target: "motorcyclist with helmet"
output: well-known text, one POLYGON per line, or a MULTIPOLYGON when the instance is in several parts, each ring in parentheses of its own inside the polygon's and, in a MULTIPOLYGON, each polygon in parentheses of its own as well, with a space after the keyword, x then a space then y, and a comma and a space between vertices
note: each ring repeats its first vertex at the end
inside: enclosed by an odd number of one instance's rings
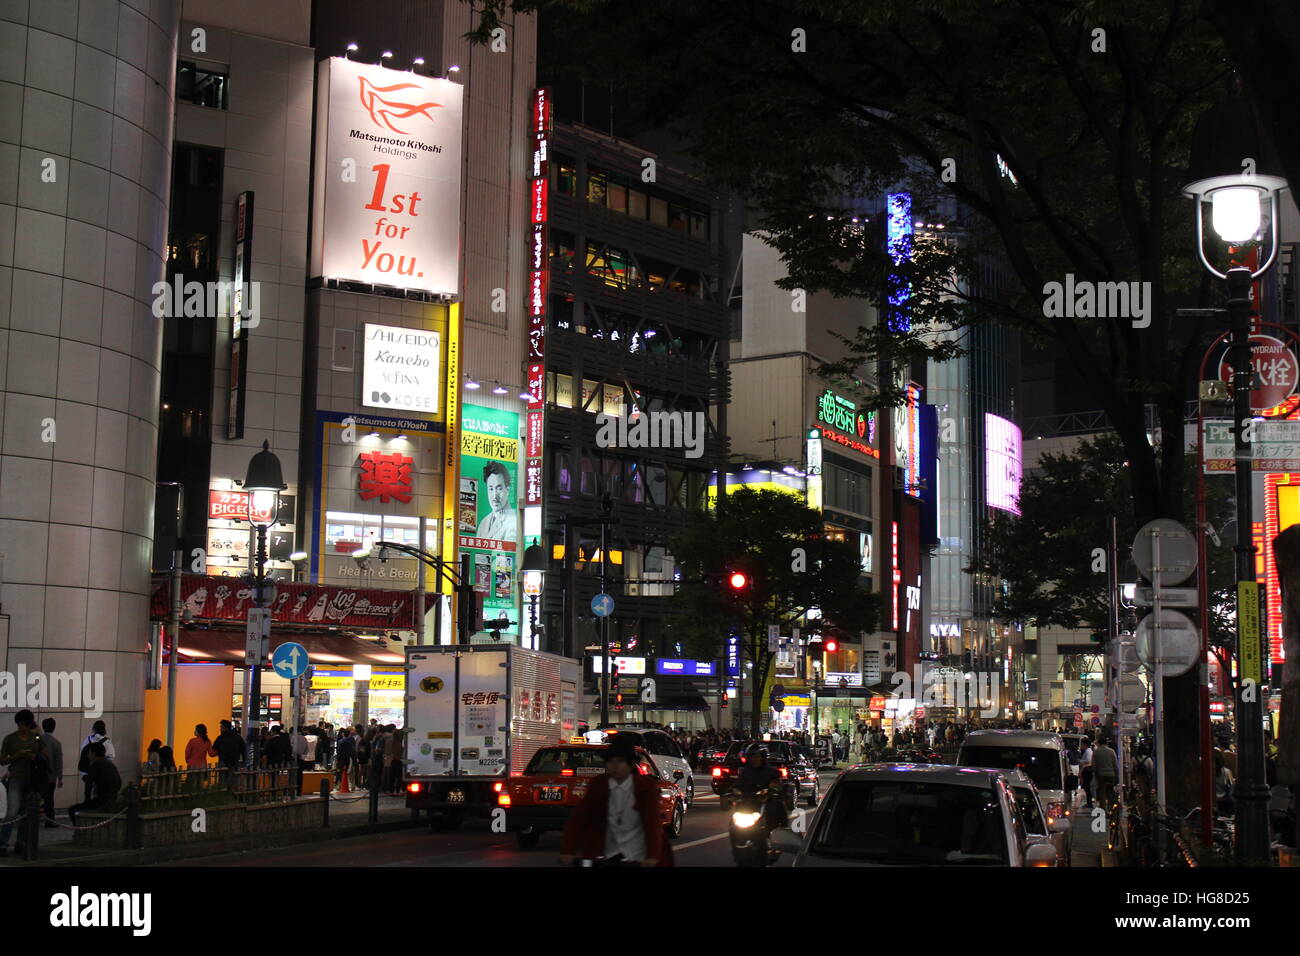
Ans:
POLYGON ((765 789, 769 791, 765 809, 765 815, 770 827, 782 827, 788 824, 784 796, 784 781, 779 770, 768 763, 768 750, 756 742, 745 751, 744 765, 737 778, 736 783, 737 788, 744 792, 755 792, 765 789))

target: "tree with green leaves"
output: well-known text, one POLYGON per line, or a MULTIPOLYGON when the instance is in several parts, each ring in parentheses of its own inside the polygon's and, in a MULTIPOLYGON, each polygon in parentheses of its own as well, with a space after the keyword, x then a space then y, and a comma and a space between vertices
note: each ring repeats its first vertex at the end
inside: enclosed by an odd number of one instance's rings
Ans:
POLYGON ((794 626, 807 635, 833 625, 855 635, 876 630, 880 608, 879 597, 866 588, 861 577, 860 555, 855 544, 826 538, 821 516, 789 493, 741 488, 728 493, 723 507, 697 518, 669 544, 684 577, 677 594, 687 611, 678 629, 684 644, 696 656, 711 660, 722 656, 727 636, 740 636, 743 659, 753 665, 748 674, 752 701, 748 717, 751 736, 759 733, 759 714, 766 705, 763 697, 775 656, 768 647, 768 626, 776 625, 786 637, 794 626), (734 590, 726 578, 735 571, 746 575, 746 586, 734 590), (810 607, 820 609, 822 617, 809 621, 804 619, 810 607))
MULTIPOLYGON (((1044 454, 1023 479, 1019 498, 1020 516, 996 510, 984 529, 986 545, 982 558, 967 570, 993 576, 1006 584, 996 599, 995 614, 1001 619, 1044 627, 1087 628, 1094 632, 1109 632, 1110 615, 1107 567, 1111 515, 1118 516, 1117 538, 1122 562, 1138 529, 1127 509, 1130 479, 1122 445, 1114 435, 1106 433, 1082 440, 1068 452, 1044 454)), ((1229 479, 1210 477, 1207 481, 1207 520, 1214 535, 1206 547, 1209 568, 1210 646, 1229 674, 1234 632, 1235 580, 1231 539, 1222 529, 1234 517, 1229 479)), ((1187 512, 1195 514, 1195 503, 1189 497, 1187 512)))
MULTIPOLYGON (((789 274, 783 286, 871 300, 888 316, 890 296, 907 287, 910 328, 888 322, 862 326, 827 373, 870 382, 875 366, 896 368, 951 357, 966 328, 983 323, 1016 329, 1035 342, 1058 345, 1123 445, 1130 481, 1127 512, 1136 526, 1158 516, 1183 520, 1188 473, 1182 453, 1158 454, 1148 437, 1146 407, 1154 406, 1161 433, 1180 434, 1199 359, 1224 323, 1210 315, 1180 319, 1177 306, 1212 306, 1210 278, 1196 259, 1192 203, 1182 196, 1193 126, 1204 110, 1222 99, 1233 71, 1220 32, 1192 0, 715 0, 629 4, 606 0, 469 0, 480 13, 483 37, 512 11, 539 11, 568 48, 565 64, 588 82, 617 85, 623 135, 657 127, 675 130, 708 181, 747 200, 757 231, 779 251, 789 274), (887 251, 883 223, 854 198, 878 196, 901 185, 912 192, 921 228, 911 255, 900 263, 887 251), (1124 308, 1047 308, 1052 282, 1131 290, 1124 308)), ((1166 679, 1170 746, 1192 752, 1196 733, 1196 675, 1166 679)), ((1170 804, 1193 807, 1198 799, 1194 774, 1170 778, 1170 804)), ((886 378, 865 399, 881 407, 901 404, 899 384, 886 378)))

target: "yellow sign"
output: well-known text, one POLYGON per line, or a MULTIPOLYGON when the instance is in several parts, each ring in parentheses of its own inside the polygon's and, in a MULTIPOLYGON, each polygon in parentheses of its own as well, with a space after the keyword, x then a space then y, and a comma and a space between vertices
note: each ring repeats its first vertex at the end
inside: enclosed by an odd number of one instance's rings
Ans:
MULTIPOLYGON (((353 677, 349 674, 336 674, 315 672, 312 677, 311 690, 351 690, 355 687, 353 677)), ((405 690, 405 672, 373 673, 368 685, 370 690, 405 690)))
POLYGON ((806 707, 811 706, 811 700, 810 696, 790 695, 780 698, 787 707, 795 707, 799 706, 806 707))
POLYGON ((1252 680, 1257 686, 1262 683, 1259 594, 1257 582, 1238 581, 1238 650, 1243 680, 1252 680))
POLYGON ((405 677, 403 674, 389 675, 384 675, 373 675, 369 683, 369 689, 372 691, 403 691, 405 688, 405 677))

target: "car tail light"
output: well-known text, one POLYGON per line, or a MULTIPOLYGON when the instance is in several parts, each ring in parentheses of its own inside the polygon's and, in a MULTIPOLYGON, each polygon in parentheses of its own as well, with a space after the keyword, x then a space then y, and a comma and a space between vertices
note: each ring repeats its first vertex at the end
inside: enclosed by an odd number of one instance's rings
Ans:
POLYGON ((498 805, 502 807, 509 807, 512 803, 512 799, 510 795, 502 792, 498 797, 498 805))
POLYGON ((509 775, 512 777, 519 777, 524 775, 524 772, 520 770, 512 770, 509 775))
POLYGON ((411 793, 418 793, 422 792, 422 784, 418 782, 412 782, 407 785, 407 791, 411 793))
POLYGON ((493 784, 493 791, 496 793, 501 793, 504 786, 502 782, 497 782, 493 784))
POLYGON ((783 767, 780 770, 780 774, 782 778, 788 778, 789 774, 787 768, 783 767))
POLYGON ((723 772, 722 768, 715 766, 712 770, 712 777, 721 777, 723 772))
POLYGON ((561 769, 561 776, 574 776, 576 772, 572 769, 561 769))

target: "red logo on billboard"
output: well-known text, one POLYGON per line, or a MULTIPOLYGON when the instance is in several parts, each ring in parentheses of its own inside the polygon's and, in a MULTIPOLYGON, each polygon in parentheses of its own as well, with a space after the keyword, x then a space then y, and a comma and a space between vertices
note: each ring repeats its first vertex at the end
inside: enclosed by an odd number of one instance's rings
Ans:
POLYGON ((361 469, 359 475, 359 494, 363 501, 378 498, 385 504, 393 500, 408 504, 412 498, 412 458, 397 452, 387 454, 376 451, 361 454, 359 458, 361 469))
POLYGON ((410 83, 401 83, 379 88, 363 77, 359 77, 361 103, 377 126, 382 124, 394 132, 405 135, 407 133, 393 124, 392 120, 402 120, 420 114, 432 122, 434 117, 427 111, 432 108, 442 108, 442 105, 432 101, 421 103, 404 102, 399 99, 387 97, 380 94, 391 94, 401 90, 419 90, 418 84, 410 83))

